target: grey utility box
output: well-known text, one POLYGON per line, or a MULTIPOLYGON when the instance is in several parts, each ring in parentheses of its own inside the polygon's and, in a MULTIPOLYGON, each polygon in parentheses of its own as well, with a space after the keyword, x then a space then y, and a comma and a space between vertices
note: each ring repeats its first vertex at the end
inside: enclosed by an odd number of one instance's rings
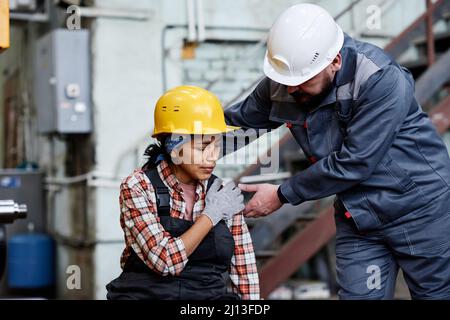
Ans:
POLYGON ((91 116, 89 64, 89 31, 84 29, 78 30, 56 29, 41 38, 37 41, 35 57, 34 92, 36 106, 38 114, 38 129, 40 133, 60 133, 64 134, 79 133, 90 133, 92 125, 91 116))

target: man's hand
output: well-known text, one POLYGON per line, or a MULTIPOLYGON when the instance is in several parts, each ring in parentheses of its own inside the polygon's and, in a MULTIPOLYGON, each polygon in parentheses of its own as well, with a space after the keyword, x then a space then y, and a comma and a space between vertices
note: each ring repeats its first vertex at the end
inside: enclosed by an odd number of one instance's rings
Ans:
POLYGON ((265 183, 266 184, 239 184, 238 186, 242 191, 249 192, 256 192, 255 194, 247 204, 244 210, 244 217, 261 217, 270 214, 278 209, 283 205, 279 199, 277 192, 279 186, 265 183))

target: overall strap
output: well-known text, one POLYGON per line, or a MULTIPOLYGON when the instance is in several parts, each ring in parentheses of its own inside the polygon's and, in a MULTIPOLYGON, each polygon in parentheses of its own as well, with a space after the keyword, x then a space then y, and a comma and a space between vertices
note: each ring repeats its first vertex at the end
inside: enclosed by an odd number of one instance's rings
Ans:
POLYGON ((145 170, 145 174, 146 174, 155 190, 156 201, 157 207, 157 211, 159 216, 170 216, 170 198, 169 191, 167 187, 161 179, 158 172, 157 168, 152 168, 154 169, 145 170))

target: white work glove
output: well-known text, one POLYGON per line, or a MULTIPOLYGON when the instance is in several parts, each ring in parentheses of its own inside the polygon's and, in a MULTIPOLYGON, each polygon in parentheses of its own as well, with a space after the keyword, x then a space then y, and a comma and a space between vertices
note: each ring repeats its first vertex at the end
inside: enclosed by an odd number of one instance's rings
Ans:
POLYGON ((214 226, 222 220, 229 220, 236 214, 240 212, 244 209, 243 196, 240 189, 232 182, 227 183, 221 190, 220 188, 223 180, 217 178, 211 186, 206 196, 205 202, 206 200, 205 208, 203 212, 204 215, 208 216, 214 226))

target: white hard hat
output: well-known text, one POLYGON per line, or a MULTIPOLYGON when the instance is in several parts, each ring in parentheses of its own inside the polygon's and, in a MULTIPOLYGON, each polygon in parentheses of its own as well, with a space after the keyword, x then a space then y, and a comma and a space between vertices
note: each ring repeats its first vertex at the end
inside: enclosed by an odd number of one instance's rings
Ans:
POLYGON ((344 35, 342 30, 329 13, 319 6, 313 4, 303 3, 291 7, 284 11, 276 20, 270 30, 268 37, 266 55, 264 61, 264 72, 267 77, 278 83, 290 86, 300 85, 318 74, 330 64, 342 48, 344 40, 344 35))

